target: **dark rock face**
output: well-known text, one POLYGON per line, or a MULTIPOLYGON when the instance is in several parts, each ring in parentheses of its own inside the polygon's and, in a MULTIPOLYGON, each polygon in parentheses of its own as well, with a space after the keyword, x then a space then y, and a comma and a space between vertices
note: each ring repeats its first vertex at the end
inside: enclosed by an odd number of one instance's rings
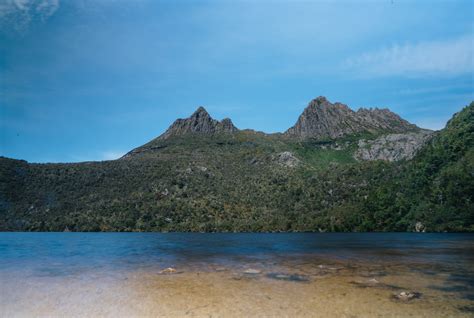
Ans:
POLYGON ((189 118, 183 119, 178 119, 168 128, 166 132, 158 138, 163 140, 175 136, 180 136, 190 134, 204 134, 211 135, 217 133, 230 133, 237 132, 238 130, 229 118, 224 119, 220 121, 213 119, 203 107, 199 107, 189 118))
POLYGON ((324 97, 320 96, 310 102, 299 118, 295 125, 286 131, 285 135, 294 137, 307 138, 336 138, 348 135, 365 132, 375 132, 382 131, 398 133, 418 130, 418 127, 404 120, 394 113, 386 109, 359 109, 356 113, 346 105, 341 103, 331 103, 324 97))

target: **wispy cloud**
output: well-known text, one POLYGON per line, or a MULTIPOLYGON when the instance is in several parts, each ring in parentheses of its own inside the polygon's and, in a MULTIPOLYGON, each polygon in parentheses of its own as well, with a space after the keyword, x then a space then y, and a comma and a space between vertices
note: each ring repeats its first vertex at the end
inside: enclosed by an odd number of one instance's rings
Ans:
POLYGON ((450 85, 440 86, 426 87, 408 88, 402 89, 397 92, 401 95, 419 95, 437 93, 449 93, 450 91, 457 90, 470 90, 472 86, 473 85, 468 85, 462 84, 460 85, 450 85))
POLYGON ((121 151, 111 150, 107 150, 109 151, 105 151, 100 154, 98 159, 101 160, 113 160, 118 159, 124 155, 125 155, 125 152, 121 151))
POLYGON ((27 31, 33 21, 39 21, 43 22, 50 18, 59 9, 60 5, 59 0, 5 0, 0 2, 0 28, 5 32, 23 33, 27 31))
MULTIPOLYGON (((118 159, 126 154, 126 152, 117 150, 107 150, 105 151, 91 152, 87 152, 79 154, 71 155, 69 157, 66 161, 69 162, 81 162, 96 161, 113 160, 118 159)), ((65 160, 60 160, 44 161, 44 160, 40 162, 61 162, 65 160)))
POLYGON ((458 38, 441 41, 435 41, 421 42, 414 44, 398 44, 378 50, 364 53, 360 55, 346 59, 343 63, 343 68, 347 71, 353 72, 358 74, 358 76, 365 77, 400 76, 415 77, 434 75, 450 76, 455 75, 468 74, 474 72, 474 36, 470 35, 466 35, 458 38))

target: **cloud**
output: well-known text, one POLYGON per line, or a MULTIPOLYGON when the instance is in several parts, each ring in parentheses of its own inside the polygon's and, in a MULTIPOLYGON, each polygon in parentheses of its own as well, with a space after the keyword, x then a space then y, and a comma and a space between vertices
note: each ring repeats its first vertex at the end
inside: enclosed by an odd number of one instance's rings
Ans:
POLYGON ((106 151, 101 153, 99 159, 100 160, 113 160, 118 159, 124 155, 125 155, 125 152, 112 150, 113 151, 106 151))
POLYGON ((35 21, 45 22, 48 19, 59 9, 60 5, 59 0, 5 0, 0 3, 0 28, 5 32, 24 33, 29 29, 31 24, 35 21))
POLYGON ((374 51, 364 53, 360 55, 346 59, 343 63, 343 68, 347 71, 356 73, 362 77, 373 77, 396 76, 417 77, 437 75, 448 76, 467 74, 474 72, 474 36, 468 35, 459 38, 442 41, 433 41, 421 42, 414 44, 395 45, 374 51))
MULTIPOLYGON (((105 151, 100 151, 86 152, 79 154, 70 155, 66 162, 83 162, 96 161, 115 160, 120 158, 126 154, 126 152, 117 150, 107 150, 105 151)), ((63 160, 41 161, 42 162, 65 162, 64 158, 63 160)))

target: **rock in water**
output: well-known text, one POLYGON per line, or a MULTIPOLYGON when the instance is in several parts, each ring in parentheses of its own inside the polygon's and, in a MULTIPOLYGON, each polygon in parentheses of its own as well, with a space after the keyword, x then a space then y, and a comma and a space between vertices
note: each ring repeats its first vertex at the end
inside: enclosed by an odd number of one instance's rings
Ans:
POLYGON ((403 291, 399 293, 394 295, 393 294, 393 299, 404 302, 407 302, 412 300, 417 299, 421 297, 421 293, 417 292, 409 292, 403 291))
POLYGON ((297 282, 307 282, 309 281, 309 277, 305 275, 292 274, 280 273, 270 273, 266 275, 269 278, 279 280, 297 282))
POLYGON ((415 232, 424 232, 426 231, 425 227, 422 222, 416 222, 415 227, 415 232))
POLYGON ((165 269, 164 269, 159 272, 159 274, 173 274, 177 273, 177 270, 175 268, 169 267, 165 269))
POLYGON ((249 268, 251 269, 247 269, 242 273, 247 274, 249 274, 254 275, 262 273, 260 272, 262 271, 255 269, 253 269, 249 268))

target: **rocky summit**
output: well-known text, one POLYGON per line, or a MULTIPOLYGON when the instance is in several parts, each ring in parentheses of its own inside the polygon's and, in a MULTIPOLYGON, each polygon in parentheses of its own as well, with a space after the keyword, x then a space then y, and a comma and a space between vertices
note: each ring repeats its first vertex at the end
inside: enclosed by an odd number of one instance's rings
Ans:
POLYGON ((295 125, 285 133, 268 134, 247 130, 238 130, 228 118, 218 122, 201 106, 189 118, 176 120, 165 133, 117 160, 96 162, 40 164, 0 157, 0 231, 195 231, 199 232, 256 231, 474 231, 474 102, 452 118, 443 130, 436 132, 423 130, 385 109, 361 109, 355 112, 342 103, 330 103, 324 96, 311 101, 295 125))
POLYGON ((418 127, 404 120, 394 113, 386 109, 369 109, 361 108, 356 112, 350 109, 347 105, 337 102, 333 104, 324 97, 322 96, 312 100, 300 116, 296 124, 285 132, 287 136, 303 138, 315 138, 319 139, 330 138, 337 138, 349 135, 358 134, 366 132, 371 133, 382 132, 387 132, 398 133, 418 130, 418 127))
POLYGON ((231 119, 226 118, 221 121, 216 120, 211 117, 204 107, 200 106, 189 118, 183 119, 178 119, 168 128, 166 132, 158 138, 164 140, 173 137, 191 134, 206 134, 208 135, 218 133, 231 133, 239 131, 232 123, 231 119))

